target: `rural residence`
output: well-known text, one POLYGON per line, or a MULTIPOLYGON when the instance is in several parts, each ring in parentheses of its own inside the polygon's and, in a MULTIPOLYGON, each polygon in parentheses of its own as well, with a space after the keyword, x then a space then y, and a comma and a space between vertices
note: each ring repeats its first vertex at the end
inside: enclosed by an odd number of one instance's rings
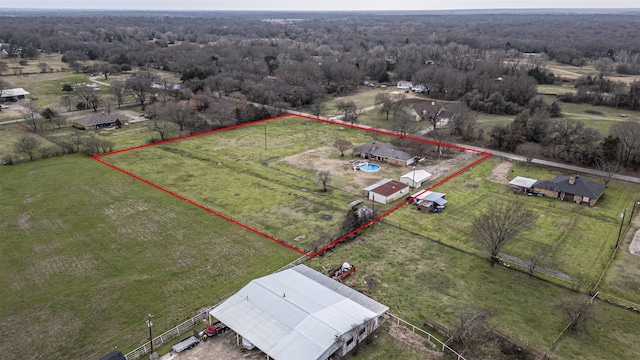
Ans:
POLYGON ((414 163, 415 157, 403 151, 398 149, 393 145, 391 143, 385 142, 372 141, 356 147, 353 150, 353 156, 390 163, 391 164, 401 166, 408 166, 414 163))
POLYGON ((412 82, 408 81, 399 81, 398 80, 396 88, 408 90, 412 88, 413 86, 412 82))
POLYGON ((538 181, 533 184, 533 192, 540 193, 545 196, 562 200, 588 204, 594 206, 605 190, 606 186, 584 178, 579 176, 556 176, 552 181, 538 181))
POLYGON ((414 170, 408 173, 401 176, 400 178, 400 182, 408 185, 413 188, 418 188, 432 178, 432 174, 424 170, 418 170, 414 169, 414 170))
POLYGON ((435 117, 438 119, 439 125, 443 125, 447 123, 449 118, 449 114, 444 107, 439 105, 435 102, 420 102, 414 104, 412 108, 407 113, 416 121, 424 121, 435 117))
POLYGON ((447 200, 445 200, 446 194, 437 192, 427 191, 423 193, 418 193, 413 195, 416 208, 418 210, 426 212, 442 212, 447 204, 447 200))
POLYGON ((363 190, 368 192, 368 198, 373 201, 384 204, 390 203, 404 196, 407 196, 409 191, 409 185, 393 180, 389 179, 385 179, 364 189, 363 190))
MULTIPOLYGON (((93 130, 106 127, 111 127, 116 125, 116 121, 120 119, 123 116, 105 114, 104 112, 100 113, 94 113, 77 119, 73 122, 73 126, 77 128, 88 130, 93 130)), ((128 124, 128 118, 120 120, 122 124, 128 124)))
POLYGON ((325 360, 334 355, 341 356, 348 352, 380 325, 382 315, 388 311, 388 307, 304 265, 298 266, 254 280, 210 311, 210 315, 221 321, 241 337, 243 346, 249 349, 256 347, 266 354, 268 358, 283 360, 316 359, 325 360), (356 334, 351 330, 360 327, 356 334))

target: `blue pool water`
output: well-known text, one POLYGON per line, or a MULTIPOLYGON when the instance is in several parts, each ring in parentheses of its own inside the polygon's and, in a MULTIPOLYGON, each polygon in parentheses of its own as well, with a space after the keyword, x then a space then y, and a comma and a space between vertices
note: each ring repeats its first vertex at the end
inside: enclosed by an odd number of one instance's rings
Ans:
POLYGON ((376 164, 372 164, 368 163, 370 164, 364 164, 359 167, 361 171, 368 172, 376 172, 380 170, 382 168, 378 165, 376 164))

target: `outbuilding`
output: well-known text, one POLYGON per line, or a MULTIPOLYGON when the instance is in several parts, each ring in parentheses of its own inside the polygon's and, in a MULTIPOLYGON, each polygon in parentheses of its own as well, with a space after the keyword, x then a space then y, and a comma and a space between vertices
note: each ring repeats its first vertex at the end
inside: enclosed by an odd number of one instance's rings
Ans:
POLYGON ((384 204, 390 203, 404 196, 407 196, 409 192, 409 185, 393 180, 389 179, 385 179, 368 187, 363 190, 368 192, 368 198, 373 201, 384 204))
POLYGON ((509 182, 509 184, 514 192, 515 193, 531 194, 533 191, 533 185, 539 180, 518 176, 517 175, 514 179, 509 182))
POLYGON ((414 169, 414 170, 408 173, 401 176, 400 182, 408 185, 413 188, 419 188, 432 178, 432 174, 424 170, 419 170, 414 169))
POLYGON ((26 99, 27 95, 31 94, 22 88, 14 88, 12 89, 4 89, 0 90, 0 98, 3 100, 11 101, 15 101, 23 99, 26 99))
POLYGON ((334 354, 341 356, 347 353, 381 324, 382 316, 388 311, 388 307, 304 265, 298 266, 254 280, 210 311, 210 315, 221 321, 237 334, 237 342, 248 348, 256 347, 266 354, 268 359, 285 360, 327 360, 334 354))
POLYGON ((444 209, 448 201, 445 198, 447 194, 431 191, 425 191, 414 195, 414 204, 416 205, 416 209, 421 211, 428 212, 442 212, 444 209))

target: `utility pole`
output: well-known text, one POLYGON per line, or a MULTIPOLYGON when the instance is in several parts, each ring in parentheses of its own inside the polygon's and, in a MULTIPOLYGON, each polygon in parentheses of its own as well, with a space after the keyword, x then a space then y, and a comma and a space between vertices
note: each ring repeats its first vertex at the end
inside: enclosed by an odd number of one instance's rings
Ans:
POLYGON ((618 249, 621 238, 621 236, 624 220, 626 213, 627 209, 625 207, 624 209, 620 216, 621 216, 621 222, 618 236, 616 244, 615 249, 618 249))
POLYGON ((412 179, 412 190, 416 188, 418 187, 416 186, 415 185, 415 172, 416 167, 414 164, 413 168, 412 179))
POLYGON ((153 344, 152 329, 152 325, 153 325, 151 321, 152 315, 150 314, 148 314, 147 323, 147 325, 149 329, 150 350, 150 357, 153 356, 153 344))

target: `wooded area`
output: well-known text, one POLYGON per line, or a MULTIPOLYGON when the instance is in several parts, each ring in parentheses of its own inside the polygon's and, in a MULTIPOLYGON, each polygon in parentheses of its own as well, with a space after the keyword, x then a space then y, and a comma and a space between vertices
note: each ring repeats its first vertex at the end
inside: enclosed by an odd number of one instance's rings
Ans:
MULTIPOLYGON (((497 149, 516 151, 525 142, 543 145, 538 148, 528 145, 521 148, 536 150, 537 155, 590 166, 614 162, 624 167, 640 166, 639 122, 633 121, 616 124, 610 133, 601 133, 573 120, 563 120, 559 103, 585 103, 629 110, 640 110, 640 80, 618 81, 615 76, 640 76, 639 14, 557 14, 395 15, 367 13, 243 13, 81 12, 53 13, 21 12, 2 17, 3 31, 1 40, 6 56, 38 61, 40 72, 64 71, 68 69, 54 69, 46 63, 45 54, 62 54, 62 59, 73 71, 107 76, 123 72, 132 74, 124 84, 116 82, 111 86, 112 99, 105 102, 122 104, 124 89, 142 106, 155 102, 149 111, 194 132, 270 115, 216 100, 222 96, 284 108, 301 108, 318 115, 327 99, 354 93, 363 86, 395 85, 397 81, 407 80, 423 85, 430 99, 463 102, 470 110, 481 113, 514 116, 513 123, 496 125, 487 131, 475 128, 473 117, 456 110, 449 133, 466 141, 478 139, 497 149), (552 61, 579 69, 588 64, 596 69, 596 73, 574 79, 565 78, 547 66, 552 61), (576 91, 562 93, 553 99, 537 97, 537 85, 569 83, 576 91), (153 70, 173 73, 184 85, 180 91, 172 89, 168 81, 153 75, 153 70)), ((404 113, 396 113, 389 119, 391 104, 381 99, 375 103, 384 106, 390 129, 409 134, 412 128, 404 113)), ((96 108, 98 103, 88 98, 75 104, 62 98, 69 108, 96 108)), ((343 106, 341 110, 350 122, 357 121, 358 111, 343 106)), ((22 74, 22 67, 3 65, 0 74, 22 74)), ((435 126, 430 136, 440 142, 446 138, 435 126)))

